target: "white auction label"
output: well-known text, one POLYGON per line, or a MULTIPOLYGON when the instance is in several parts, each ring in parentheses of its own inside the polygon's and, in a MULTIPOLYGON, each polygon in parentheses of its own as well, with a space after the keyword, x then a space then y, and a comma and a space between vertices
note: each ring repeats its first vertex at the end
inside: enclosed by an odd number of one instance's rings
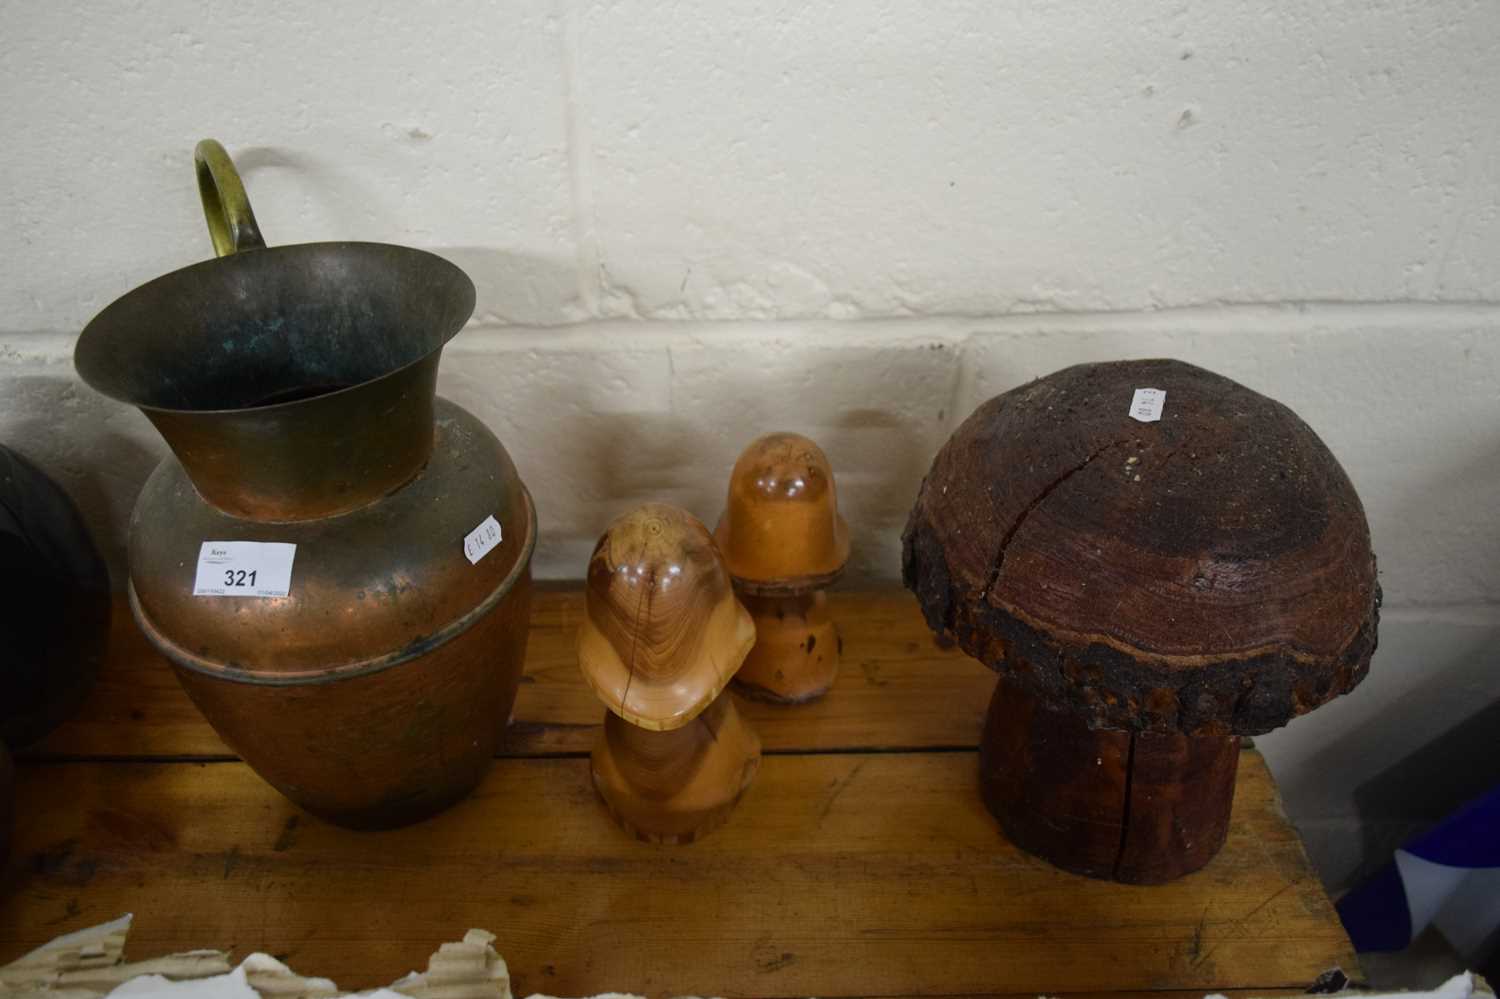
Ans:
POLYGON ((1166 394, 1165 390, 1152 388, 1139 388, 1135 390, 1129 412, 1130 417, 1140 422, 1155 422, 1161 419, 1166 394))
POLYGON ((492 514, 464 538, 464 552, 471 564, 475 564, 502 542, 501 526, 492 514))
POLYGON ((296 545, 291 543, 236 541, 204 541, 200 549, 193 594, 197 596, 285 597, 289 595, 290 582, 296 545))

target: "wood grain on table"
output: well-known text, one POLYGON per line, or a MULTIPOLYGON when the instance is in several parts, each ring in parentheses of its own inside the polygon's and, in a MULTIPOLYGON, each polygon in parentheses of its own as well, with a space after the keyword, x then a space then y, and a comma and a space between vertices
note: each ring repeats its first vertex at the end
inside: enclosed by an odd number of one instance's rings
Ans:
POLYGON ((1350 945, 1280 805, 1265 763, 1254 750, 1243 754, 1228 844, 1203 871, 1163 887, 1132 887, 1067 875, 1011 847, 978 799, 974 751, 993 677, 971 659, 935 647, 910 598, 898 593, 831 595, 846 656, 838 684, 825 700, 793 709, 741 701, 768 750, 759 777, 725 827, 688 847, 648 846, 617 830, 593 794, 587 760, 602 713, 573 662, 572 642, 582 602, 575 590, 539 593, 525 683, 507 748, 473 797, 434 819, 399 831, 355 834, 305 816, 229 755, 119 608, 114 654, 85 710, 19 761, 16 840, 0 893, 0 964, 55 935, 134 911, 129 955, 136 959, 199 946, 262 950, 351 988, 387 983, 472 926, 492 930, 511 970, 517 994, 584 995, 615 988, 653 995, 890 996, 1302 989, 1334 964, 1358 976, 1350 945))

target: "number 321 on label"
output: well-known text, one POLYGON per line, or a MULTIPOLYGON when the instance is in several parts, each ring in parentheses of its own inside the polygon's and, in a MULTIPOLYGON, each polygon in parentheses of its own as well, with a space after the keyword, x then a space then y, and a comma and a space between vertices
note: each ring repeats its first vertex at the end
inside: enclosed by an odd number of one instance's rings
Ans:
POLYGON ((285 543, 233 541, 204 541, 200 549, 193 594, 199 596, 285 597, 289 595, 291 574, 296 548, 295 544, 285 543))

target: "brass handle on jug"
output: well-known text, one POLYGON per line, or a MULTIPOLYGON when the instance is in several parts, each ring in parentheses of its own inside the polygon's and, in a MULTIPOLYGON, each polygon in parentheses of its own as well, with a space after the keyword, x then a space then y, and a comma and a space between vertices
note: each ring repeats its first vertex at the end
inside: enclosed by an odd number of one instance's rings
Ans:
POLYGON ((194 157, 200 196, 216 256, 223 257, 240 251, 265 248, 265 244, 240 177, 226 150, 216 139, 204 139, 195 146, 194 157))

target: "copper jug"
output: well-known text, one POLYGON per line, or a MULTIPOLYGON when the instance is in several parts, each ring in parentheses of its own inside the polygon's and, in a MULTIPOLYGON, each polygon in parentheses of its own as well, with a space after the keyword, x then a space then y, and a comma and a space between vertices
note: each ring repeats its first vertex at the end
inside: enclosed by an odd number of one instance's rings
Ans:
POLYGON ((223 740, 268 782, 309 812, 351 827, 389 827, 429 816, 465 795, 482 778, 509 717, 523 665, 530 607, 530 560, 537 536, 534 506, 505 449, 478 419, 434 393, 441 349, 473 312, 474 286, 458 267, 426 251, 378 243, 326 242, 266 248, 233 163, 218 142, 206 139, 196 150, 199 187, 218 258, 183 268, 133 290, 104 309, 83 331, 74 356, 81 378, 103 394, 141 408, 172 449, 143 487, 131 518, 129 600, 135 619, 223 740))

